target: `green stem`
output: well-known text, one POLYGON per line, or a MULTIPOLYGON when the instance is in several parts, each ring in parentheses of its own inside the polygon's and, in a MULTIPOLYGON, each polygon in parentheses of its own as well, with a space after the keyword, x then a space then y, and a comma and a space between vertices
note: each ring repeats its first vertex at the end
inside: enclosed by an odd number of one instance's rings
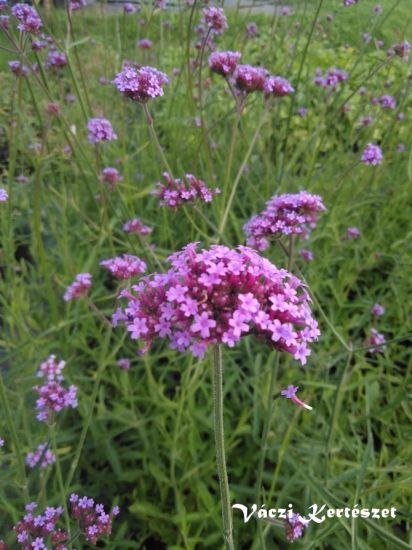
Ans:
POLYGON ((2 372, 0 375, 0 401, 2 405, 8 428, 14 447, 21 484, 23 489, 24 499, 27 504, 29 501, 28 486, 24 463, 19 441, 16 430, 7 395, 2 372))
POLYGON ((260 120, 256 128, 255 132, 253 136, 246 154, 240 167, 234 182, 230 196, 223 215, 222 220, 219 227, 219 236, 221 237, 224 231, 227 221, 228 215, 234 199, 238 185, 243 174, 246 165, 249 159, 255 145, 261 129, 263 125, 266 120, 268 112, 268 107, 266 107, 260 120))
MULTIPOLYGON (((276 354, 274 368, 272 368, 270 380, 269 391, 267 398, 267 413, 265 416, 262 438, 260 459, 258 468, 257 479, 256 502, 259 508, 261 499, 263 474, 268 444, 269 431, 272 419, 274 404, 273 394, 277 378, 279 363, 279 354, 276 354)), ((265 547, 264 537, 262 531, 262 525, 258 522, 258 530, 261 548, 265 547)))
POLYGON ((163 149, 157 136, 153 123, 153 119, 145 103, 142 104, 142 105, 147 123, 149 128, 150 135, 158 151, 160 157, 168 173, 173 177, 172 171, 164 153, 163 149))
POLYGON ((230 500, 229 486, 226 467, 223 413, 223 373, 222 354, 220 345, 216 344, 213 348, 213 397, 214 419, 215 444, 217 468, 218 472, 222 511, 225 545, 227 550, 234 550, 232 519, 232 514, 230 500))
MULTIPOLYGON (((49 426, 49 433, 50 439, 52 443, 53 452, 56 458, 55 464, 56 468, 57 480, 59 488, 61 503, 64 509, 65 526, 68 534, 69 540, 71 536, 70 518, 67 505, 66 492, 64 484, 63 479, 60 463, 58 456, 57 448, 56 431, 56 425, 54 417, 52 417, 49 426)), ((69 548, 71 548, 71 544, 69 542, 69 548)))

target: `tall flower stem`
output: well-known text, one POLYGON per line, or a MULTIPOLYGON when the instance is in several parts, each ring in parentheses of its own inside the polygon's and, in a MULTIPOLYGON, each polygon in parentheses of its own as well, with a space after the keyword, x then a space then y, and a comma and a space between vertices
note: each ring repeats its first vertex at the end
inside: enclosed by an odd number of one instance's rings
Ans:
POLYGON ((163 149, 157 136, 153 123, 153 119, 148 109, 147 105, 144 102, 142 105, 147 123, 149 128, 150 135, 156 147, 160 157, 165 167, 169 174, 173 177, 172 171, 164 153, 163 149))
POLYGON ((217 344, 213 346, 213 397, 214 423, 216 458, 219 481, 221 499, 224 535, 225 545, 227 550, 234 550, 233 536, 232 517, 229 488, 226 466, 224 438, 223 407, 223 370, 221 346, 217 344))
POLYGON ((230 196, 225 208, 221 222, 219 228, 219 236, 222 237, 227 221, 228 217, 236 192, 238 185, 243 174, 245 168, 251 155, 257 140, 260 134, 260 131, 264 123, 267 119, 269 108, 267 105, 258 123, 254 134, 251 141, 248 149, 241 165, 238 171, 237 175, 233 184, 230 196))

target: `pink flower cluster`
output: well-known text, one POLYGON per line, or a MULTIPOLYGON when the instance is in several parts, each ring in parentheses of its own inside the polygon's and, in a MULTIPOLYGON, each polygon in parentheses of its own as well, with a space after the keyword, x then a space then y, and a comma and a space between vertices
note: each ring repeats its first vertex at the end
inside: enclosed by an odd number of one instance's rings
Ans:
POLYGON ((10 17, 6 15, 0 15, 0 28, 4 29, 5 30, 9 30, 10 26, 10 17))
POLYGON ((42 26, 42 22, 35 8, 27 4, 23 3, 19 3, 12 6, 11 11, 12 15, 18 19, 19 23, 17 27, 20 31, 25 32, 32 33, 36 34, 42 26))
POLYGON ((136 66, 126 65, 123 69, 115 78, 113 82, 121 93, 125 96, 130 98, 134 101, 141 103, 146 103, 149 99, 158 97, 164 95, 163 85, 170 83, 167 75, 154 68, 146 66, 136 66))
POLYGON ((294 234, 307 237, 312 229, 316 226, 319 214, 326 209, 320 196, 311 194, 306 191, 302 191, 297 194, 286 194, 273 196, 266 204, 265 210, 261 213, 253 217, 245 224, 244 229, 247 236, 247 244, 261 250, 265 250, 269 245, 269 239, 271 236, 290 235, 294 234))
POLYGON ((383 157, 382 151, 380 147, 376 145, 369 143, 364 150, 362 154, 361 160, 363 161, 365 165, 370 165, 375 166, 381 164, 383 157))
POLYGON ((149 39, 140 39, 137 44, 139 48, 144 49, 151 49, 153 45, 153 42, 149 39))
POLYGON ((47 381, 41 386, 34 386, 33 389, 38 393, 39 397, 36 402, 36 408, 38 412, 36 418, 40 421, 48 421, 52 413, 57 412, 69 407, 73 408, 77 408, 77 387, 71 384, 67 389, 60 383, 65 380, 61 373, 64 365, 56 361, 55 356, 51 355, 46 362, 42 363, 37 374, 39 377, 47 376, 47 381))
POLYGON ((37 503, 34 502, 26 505, 26 513, 23 519, 15 525, 14 530, 17 534, 17 541, 21 546, 22 550, 46 550, 46 546, 48 539, 52 544, 54 550, 67 550, 64 542, 68 540, 68 534, 67 532, 57 528, 57 524, 64 511, 63 507, 47 507, 42 514, 35 515, 33 512, 37 507, 37 503))
POLYGON ((234 82, 238 90, 244 93, 251 93, 255 91, 264 91, 264 87, 268 74, 265 68, 260 67, 256 67, 249 65, 238 65, 234 74, 234 82))
POLYGON ((278 76, 271 76, 266 79, 264 84, 263 91, 266 96, 273 95, 278 97, 282 97, 290 94, 295 92, 293 87, 288 80, 282 77, 278 76))
POLYGON ((114 276, 119 279, 124 280, 132 278, 145 272, 147 268, 146 263, 138 257, 132 255, 124 254, 120 257, 116 257, 101 261, 100 265, 105 268, 114 276))
POLYGON ((346 238, 349 240, 354 240, 360 237, 361 233, 358 227, 348 227, 346 233, 346 238))
POLYGON ((215 7, 207 7, 202 9, 203 15, 203 21, 211 31, 217 34, 222 34, 228 27, 227 20, 223 8, 215 7))
POLYGON ((319 68, 316 72, 316 76, 314 80, 315 84, 325 89, 336 90, 338 84, 343 82, 348 79, 348 75, 346 71, 336 68, 332 68, 327 71, 326 76, 323 76, 323 73, 319 68))
POLYGON ((396 44, 393 46, 393 50, 395 54, 399 56, 402 60, 408 61, 411 48, 411 46, 407 40, 404 41, 404 42, 396 44))
POLYGON ((71 0, 69 5, 71 10, 74 11, 80 10, 81 9, 87 5, 87 0, 71 0))
POLYGON ((396 107, 396 99, 389 95, 382 95, 379 99, 379 103, 383 108, 390 109, 395 109, 396 107))
POLYGON ((27 76, 29 70, 27 66, 19 61, 18 60, 14 60, 8 62, 9 67, 12 72, 18 76, 27 76))
POLYGON ((64 300, 67 301, 80 298, 87 294, 88 291, 92 284, 91 280, 93 276, 89 273, 81 273, 76 275, 75 280, 67 289, 64 295, 64 300))
POLYGON ((116 188, 116 184, 123 180, 123 178, 119 173, 119 172, 116 168, 112 167, 107 167, 102 170, 100 177, 100 181, 107 183, 109 188, 109 191, 113 192, 116 188))
POLYGON ((177 207, 198 200, 208 203, 212 201, 213 196, 220 193, 220 189, 216 188, 213 190, 207 187, 205 183, 191 174, 185 174, 185 183, 181 179, 173 178, 167 171, 163 173, 166 183, 158 182, 152 193, 160 199, 160 206, 177 207))
POLYGON ((371 311, 372 315, 377 316, 383 316, 385 312, 385 308, 381 305, 379 303, 375 303, 372 308, 371 311))
POLYGON ((107 141, 116 140, 117 136, 113 129, 110 121, 104 118, 93 118, 88 121, 88 141, 93 144, 97 144, 103 141, 107 141))
POLYGON ((70 495, 71 512, 71 516, 78 521, 79 527, 81 532, 89 543, 95 545, 101 536, 111 534, 112 524, 113 517, 119 514, 119 509, 116 505, 110 513, 106 513, 102 504, 96 504, 93 499, 86 497, 80 497, 76 494, 70 495))
POLYGON ((295 513, 289 517, 285 521, 285 531, 286 537, 289 542, 293 542, 302 536, 305 528, 309 522, 308 520, 298 514, 295 513))
POLYGON ((126 222, 123 226, 123 230, 127 233, 137 233, 142 236, 146 236, 152 232, 152 229, 148 226, 143 223, 140 219, 136 218, 126 222))
POLYGON ((45 468, 49 465, 53 464, 57 460, 54 454, 51 450, 47 448, 47 444, 40 444, 35 452, 28 452, 26 459, 26 464, 31 468, 35 468, 38 464, 41 468, 45 468))
POLYGON ((383 353, 386 347, 385 342, 386 344, 385 336, 376 329, 371 327, 370 331, 370 335, 367 342, 371 346, 368 351, 371 353, 383 353))
POLYGON ((214 245, 209 249, 197 251, 198 243, 191 243, 168 258, 172 267, 165 273, 156 273, 145 277, 129 291, 123 290, 119 296, 129 299, 126 307, 117 309, 113 316, 113 326, 123 321, 133 340, 140 339, 144 344, 143 354, 156 338, 166 338, 170 343, 170 347, 182 352, 189 348, 195 357, 203 357, 209 344, 225 343, 231 348, 248 332, 275 348, 290 353, 304 365, 310 353, 309 343, 317 339, 320 334, 316 320, 312 316, 309 304, 310 298, 302 282, 286 270, 279 269, 252 249, 243 246, 233 249, 220 245, 214 245))
POLYGON ((241 56, 241 52, 223 51, 221 52, 214 52, 209 56, 208 63, 211 70, 212 71, 225 77, 229 76, 233 74, 238 64, 238 62, 241 56))
POLYGON ((8 198, 8 194, 6 190, 4 188, 0 188, 0 203, 3 202, 7 202, 8 198))
POLYGON ((49 68, 54 68, 56 69, 61 68, 67 65, 67 59, 65 53, 53 49, 49 51, 47 58, 46 66, 49 68))
POLYGON ((46 377, 48 381, 62 381, 64 378, 62 372, 66 364, 64 360, 58 361, 55 355, 50 355, 47 360, 42 363, 41 364, 37 373, 37 377, 46 377))

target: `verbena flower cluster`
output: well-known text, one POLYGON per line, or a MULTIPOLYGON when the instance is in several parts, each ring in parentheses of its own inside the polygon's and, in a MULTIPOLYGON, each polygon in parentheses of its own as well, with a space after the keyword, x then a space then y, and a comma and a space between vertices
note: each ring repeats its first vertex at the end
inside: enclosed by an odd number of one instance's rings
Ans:
POLYGON ((64 295, 64 300, 69 301, 74 299, 78 299, 86 295, 92 284, 92 275, 89 273, 81 273, 76 275, 75 280, 67 289, 64 295))
POLYGON ((278 97, 282 97, 290 94, 295 91, 293 87, 288 80, 282 77, 278 76, 271 76, 266 79, 263 87, 263 91, 266 96, 273 95, 278 97))
POLYGON ((265 250, 269 245, 269 238, 273 236, 288 235, 299 235, 307 237, 312 229, 316 226, 319 214, 326 209, 320 196, 311 194, 306 191, 302 191, 297 194, 286 194, 273 196, 266 204, 265 210, 261 213, 253 217, 247 222, 243 228, 247 236, 247 244, 259 250, 265 250))
POLYGON ((241 56, 240 52, 225 51, 221 52, 214 52, 210 55, 208 60, 208 64, 211 70, 212 71, 225 77, 229 76, 233 74, 238 64, 238 62, 241 56))
POLYGON ((112 527, 112 521, 115 516, 119 514, 119 509, 116 505, 110 513, 106 513, 103 505, 95 503, 92 498, 84 497, 80 497, 76 494, 70 495, 71 513, 72 518, 77 520, 79 525, 80 530, 88 542, 95 545, 100 537, 104 535, 110 535, 112 527))
POLYGON ((202 9, 203 15, 203 21, 209 29, 216 34, 222 34, 228 27, 227 20, 223 8, 215 7, 207 7, 202 9))
POLYGON ((113 192, 116 188, 117 183, 118 183, 124 179, 119 173, 117 169, 113 167, 107 167, 102 170, 100 177, 100 180, 108 184, 109 191, 113 192))
POLYGON ((140 219, 136 218, 130 220, 123 225, 123 230, 127 233, 136 233, 142 236, 146 236, 152 232, 152 229, 148 226, 143 223, 140 219))
POLYGON ((9 67, 12 72, 18 76, 27 76, 29 70, 27 66, 19 61, 17 60, 13 60, 8 62, 9 67))
MULTIPOLYGON (((64 511, 64 507, 46 507, 42 513, 34 513, 38 505, 35 501, 25 506, 26 512, 22 520, 17 523, 13 529, 17 537, 17 543, 22 550, 68 550, 69 533, 58 526, 64 511)), ((76 494, 72 494, 70 498, 70 518, 78 523, 78 532, 77 536, 82 535, 89 543, 96 545, 102 536, 111 534, 113 518, 119 514, 119 507, 115 506, 110 513, 106 513, 103 505, 95 503, 93 499, 86 497, 80 497, 76 494)), ((4 541, 0 541, 0 550, 8 550, 8 547, 4 541)))
POLYGON ((77 408, 77 387, 71 384, 67 389, 60 383, 64 381, 62 373, 64 366, 64 362, 58 362, 53 354, 41 365, 37 374, 38 377, 46 376, 47 379, 42 386, 37 385, 32 388, 40 395, 36 402, 36 408, 38 412, 36 416, 37 420, 47 422, 53 413, 59 412, 65 408, 69 407, 73 408, 77 408))
POLYGON ((312 316, 309 304, 310 298, 302 282, 286 270, 279 269, 252 249, 240 245, 236 250, 220 245, 215 245, 208 249, 197 252, 198 243, 192 243, 168 258, 172 267, 165 273, 157 273, 144 277, 140 283, 132 286, 131 291, 122 291, 120 296, 128 300, 126 307, 118 309, 113 316, 113 324, 124 322, 133 340, 142 340, 145 352, 157 337, 169 339, 171 348, 182 352, 189 348, 194 356, 203 357, 209 344, 225 343, 231 348, 247 333, 254 335, 275 348, 292 354, 294 358, 305 364, 310 351, 308 344, 319 337, 318 323, 312 316))
POLYGON ((220 189, 216 188, 213 190, 207 187, 205 183, 191 174, 185 174, 185 183, 180 179, 172 177, 168 172, 164 172, 163 176, 167 183, 158 182, 152 193, 160 199, 160 206, 176 207, 199 200, 206 202, 212 202, 213 196, 220 193, 220 189))
POLYGON ((370 165, 375 166, 381 164, 383 157, 382 151, 380 147, 374 144, 369 143, 363 151, 361 159, 365 165, 370 165))
POLYGON ((146 263, 138 257, 132 255, 124 254, 121 256, 101 261, 100 265, 109 271, 114 276, 119 279, 124 280, 132 278, 145 272, 147 268, 146 263))
POLYGON ((67 64, 67 59, 65 53, 53 49, 49 51, 47 58, 46 65, 48 68, 52 68, 57 69, 65 67, 67 64))
POLYGON ((367 342, 370 346, 369 351, 371 353, 383 353, 386 347, 386 341, 385 336, 376 329, 371 327, 370 331, 370 335, 367 342))
POLYGON ((245 65, 238 65, 233 76, 235 87, 241 92, 247 94, 256 91, 264 91, 264 87, 268 74, 267 70, 261 67, 255 67, 247 64, 245 65))
POLYGON ((134 101, 141 103, 146 103, 149 99, 158 97, 164 95, 163 86, 169 83, 168 76, 153 67, 143 66, 138 66, 127 65, 123 69, 115 78, 113 82, 121 93, 125 96, 130 98, 134 101))
POLYGON ((85 0, 71 0, 69 5, 71 10, 74 11, 80 10, 81 9, 87 5, 87 1, 85 0))
POLYGON ((20 31, 37 34, 39 31, 42 26, 42 22, 35 8, 28 4, 22 3, 17 3, 11 8, 11 12, 14 17, 16 17, 19 22, 17 27, 20 31))
POLYGON ((17 541, 21 546, 22 550, 47 550, 47 544, 52 545, 53 550, 68 550, 64 543, 68 540, 68 533, 58 528, 57 524, 64 511, 63 507, 47 507, 43 513, 35 515, 33 512, 37 508, 38 504, 34 502, 26 505, 26 513, 23 519, 15 525, 14 530, 17 535, 17 541))
POLYGON ((295 512, 291 517, 288 517, 285 521, 285 531, 286 537, 289 542, 293 542, 302 536, 304 530, 308 523, 308 520, 295 512))
POLYGON ((8 194, 6 190, 4 188, 0 188, 0 203, 3 202, 7 202, 8 198, 8 194))
POLYGON ((103 141, 107 141, 116 140, 117 136, 113 129, 112 125, 110 121, 104 118, 93 118, 88 121, 88 141, 93 144, 99 143, 103 141))
POLYGON ((45 468, 49 465, 53 464, 57 460, 54 454, 51 450, 47 448, 47 444, 40 444, 37 448, 37 450, 33 452, 29 452, 26 457, 26 464, 31 468, 35 468, 38 464, 41 468, 45 468))
POLYGON ((316 72, 316 76, 314 80, 315 84, 325 89, 336 90, 337 86, 348 79, 348 75, 346 71, 336 68, 332 68, 327 71, 326 75, 323 75, 323 73, 319 68, 316 72))

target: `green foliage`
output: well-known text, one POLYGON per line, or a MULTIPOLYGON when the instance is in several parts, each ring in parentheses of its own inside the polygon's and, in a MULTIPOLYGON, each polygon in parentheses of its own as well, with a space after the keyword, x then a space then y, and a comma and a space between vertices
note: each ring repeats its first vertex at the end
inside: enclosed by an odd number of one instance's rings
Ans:
MULTIPOLYGON (((0 534, 5 537, 23 514, 25 491, 42 506, 62 504, 62 493, 78 492, 121 507, 108 548, 216 549, 222 546, 220 502, 213 443, 211 357, 199 361, 157 343, 141 358, 122 328, 111 330, 85 301, 63 303, 62 294, 78 272, 93 273, 92 301, 108 318, 116 307, 117 286, 98 262, 124 252, 140 255, 154 272, 168 255, 190 241, 215 242, 230 190, 264 109, 262 97, 251 97, 241 117, 231 166, 230 146, 237 113, 220 77, 203 72, 211 81, 203 97, 209 147, 205 147, 204 132, 194 124, 199 113, 189 91, 186 53, 189 9, 181 13, 144 10, 140 17, 110 13, 103 4, 73 14, 74 35, 66 41, 66 14, 54 11, 49 24, 69 58, 70 68, 17 80, 5 64, 16 56, 1 50, 0 144, 2 179, 11 199, 1 205, 0 366, 11 414, 2 413, 0 435, 7 443, 0 451, 0 534), (180 69, 161 98, 149 104, 158 136, 175 176, 190 172, 223 190, 211 205, 177 212, 160 209, 151 191, 164 169, 149 134, 141 107, 123 99, 112 84, 99 85, 100 75, 111 81, 125 58, 154 66, 171 76, 174 68, 180 69), (57 445, 63 488, 53 467, 45 472, 22 470, 21 459, 49 436, 46 428, 34 416, 36 373, 39 364, 52 352, 67 361, 66 377, 79 388, 79 408, 57 416, 57 445), (102 115, 111 120, 119 139, 96 149, 87 142, 87 118, 102 115), (122 224, 137 216, 154 229, 148 242, 122 232, 122 224), (103 166, 117 166, 124 179, 114 193, 107 193, 98 177, 103 166), (52 100, 60 103, 62 116, 49 119, 44 107, 52 100), (135 44, 142 37, 155 42, 151 52, 141 52, 135 44), (121 357, 132 358, 132 368, 125 373, 115 363, 121 357), (30 178, 26 185, 15 181, 20 173, 30 178), (78 96, 74 104, 64 101, 67 93, 78 96), (62 150, 70 142, 71 155, 62 150)), ((412 146, 409 65, 398 58, 389 59, 373 40, 384 39, 386 48, 404 38, 410 16, 407 2, 386 2, 381 16, 373 16, 370 1, 351 8, 336 7, 334 23, 325 22, 330 5, 325 1, 309 43, 316 3, 295 1, 293 15, 285 17, 231 10, 227 34, 217 39, 219 49, 238 49, 244 63, 257 64, 290 79, 297 89, 295 96, 277 101, 253 149, 231 207, 222 240, 232 246, 244 242, 243 225, 274 194, 304 189, 321 195, 327 207, 310 239, 297 247, 312 249, 316 260, 306 265, 297 253, 294 269, 302 272, 315 299, 314 309, 323 333, 304 369, 282 355, 275 373, 276 354, 261 343, 246 337, 235 349, 224 349, 226 448, 232 502, 257 503, 259 464, 263 461, 261 502, 275 508, 291 503, 302 515, 312 503, 399 509, 396 519, 357 521, 342 519, 309 526, 297 549, 393 549, 409 547, 411 430, 410 283, 412 146), (315 71, 333 66, 347 70, 350 80, 331 95, 312 84, 315 71), (278 394, 289 384, 299 385, 314 412, 300 411, 278 394), (377 168, 360 165, 361 152, 368 142, 380 143, 385 159, 377 168), (374 322, 389 342, 384 354, 369 354, 365 341, 374 322), (371 105, 370 97, 384 94, 386 80, 391 83, 387 92, 398 98, 395 112, 371 105), (260 28, 257 39, 245 40, 245 24, 253 19, 260 28), (387 313, 377 321, 370 317, 374 302, 384 304, 387 313), (359 226, 362 236, 354 241, 345 239, 347 226, 359 226), (375 119, 371 126, 361 127, 358 120, 370 113, 375 119), (373 42, 364 45, 361 32, 372 32, 373 42), (307 117, 298 116, 297 107, 308 107, 307 117), (406 153, 397 152, 398 143, 405 144, 406 153), (261 436, 268 421, 267 441, 261 436), (402 111, 406 121, 396 120, 402 111)), ((246 524, 234 513, 235 538, 238 548, 284 548, 284 530, 252 520, 246 524)), ((274 244, 265 254, 279 267, 288 265, 283 250, 274 244)), ((1 46, 11 48, 3 36, 1 46)))

